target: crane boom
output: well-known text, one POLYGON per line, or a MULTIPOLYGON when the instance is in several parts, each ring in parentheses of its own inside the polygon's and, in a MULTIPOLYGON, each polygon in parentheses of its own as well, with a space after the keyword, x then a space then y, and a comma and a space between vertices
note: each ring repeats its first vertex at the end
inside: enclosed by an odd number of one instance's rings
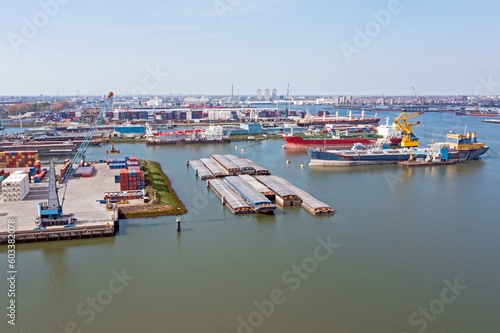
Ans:
POLYGON ((402 139, 401 146, 404 147, 418 147, 418 141, 419 139, 414 132, 412 127, 420 124, 420 122, 410 123, 409 124, 408 119, 418 116, 426 112, 423 112, 406 115, 403 111, 395 120, 395 122, 399 127, 404 134, 402 139))
POLYGON ((70 165, 67 171, 61 179, 60 181, 59 188, 66 186, 69 181, 72 177, 77 167, 84 155, 89 144, 93 137, 98 125, 100 125, 105 114, 112 102, 113 93, 110 92, 105 100, 101 109, 98 115, 95 119, 90 129, 87 133, 83 141, 72 160, 70 165))

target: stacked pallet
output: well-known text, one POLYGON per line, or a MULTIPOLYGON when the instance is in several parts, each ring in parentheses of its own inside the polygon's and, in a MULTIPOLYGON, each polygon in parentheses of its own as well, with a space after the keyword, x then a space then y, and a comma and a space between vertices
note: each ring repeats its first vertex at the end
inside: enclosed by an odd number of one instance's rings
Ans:
POLYGON ((0 152, 0 168, 16 168, 31 167, 35 165, 38 160, 39 163, 39 154, 35 151, 9 151, 5 152, 0 152))
POLYGON ((29 179, 29 174, 22 171, 16 171, 6 179, 2 183, 2 197, 4 202, 16 201, 20 201, 24 199, 30 190, 29 179))
POLYGON ((120 185, 120 190, 123 191, 136 190, 140 190, 145 189, 145 182, 144 173, 140 166, 132 166, 125 170, 121 170, 118 180, 115 175, 115 183, 117 179, 120 185))

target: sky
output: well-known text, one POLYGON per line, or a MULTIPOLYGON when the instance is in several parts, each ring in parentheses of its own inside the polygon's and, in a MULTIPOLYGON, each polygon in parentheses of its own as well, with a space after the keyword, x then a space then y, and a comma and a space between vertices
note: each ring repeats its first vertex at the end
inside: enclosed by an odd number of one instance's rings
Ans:
POLYGON ((278 89, 278 94, 285 94, 289 83, 291 95, 410 95, 413 87, 418 95, 500 95, 500 19, 500 0, 308 0, 162 0, 122 1, 108 0, 36 0, 12 1, 0 0, 0 95, 77 95, 104 94, 112 90, 118 95, 156 94, 161 95, 229 95, 233 84, 235 95, 255 95, 257 89, 278 89))

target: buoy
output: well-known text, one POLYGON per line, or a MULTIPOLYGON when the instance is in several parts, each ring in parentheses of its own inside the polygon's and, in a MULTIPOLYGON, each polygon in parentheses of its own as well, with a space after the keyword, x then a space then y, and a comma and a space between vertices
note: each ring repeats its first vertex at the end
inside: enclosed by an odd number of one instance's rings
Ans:
POLYGON ((177 218, 176 221, 177 231, 180 232, 182 228, 181 227, 181 222, 180 218, 177 218))
POLYGON ((290 164, 290 161, 288 160, 287 159, 286 164, 290 164))
POLYGON ((300 167, 303 168, 304 168, 304 164, 301 164, 300 167))
POLYGON ((241 149, 241 152, 244 152, 244 149, 241 149))
POLYGON ((235 146, 235 150, 239 149, 238 148, 238 146, 235 146))

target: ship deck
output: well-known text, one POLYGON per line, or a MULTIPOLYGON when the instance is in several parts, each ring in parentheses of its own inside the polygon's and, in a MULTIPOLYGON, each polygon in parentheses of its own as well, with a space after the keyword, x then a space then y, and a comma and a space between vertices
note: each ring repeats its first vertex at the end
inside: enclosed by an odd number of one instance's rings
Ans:
POLYGON ((213 177, 223 177, 227 175, 227 173, 218 165, 208 158, 202 158, 201 157, 200 162, 204 164, 207 169, 215 176, 213 177))
POLYGON ((213 173, 200 161, 198 160, 192 160, 188 162, 191 167, 195 172, 200 179, 204 180, 213 179, 214 177, 213 173))
POLYGON ((272 211, 277 208, 268 198, 258 191, 247 182, 243 179, 238 176, 231 176, 224 179, 227 184, 236 192, 240 194, 248 204, 252 207, 255 212, 263 211, 267 212, 272 211))
POLYGON ((220 179, 213 179, 208 181, 209 186, 216 194, 222 200, 222 204, 227 206, 233 214, 246 214, 254 212, 248 203, 230 187, 227 183, 220 179))

